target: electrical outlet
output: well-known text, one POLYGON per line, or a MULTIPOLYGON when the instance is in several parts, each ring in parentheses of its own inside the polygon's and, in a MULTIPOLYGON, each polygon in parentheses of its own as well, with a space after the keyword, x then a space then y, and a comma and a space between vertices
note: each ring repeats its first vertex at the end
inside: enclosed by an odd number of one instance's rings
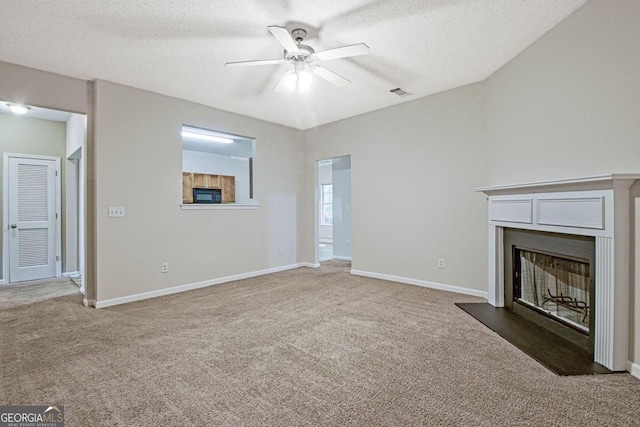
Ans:
POLYGON ((164 273, 168 273, 169 269, 169 263, 167 262, 163 262, 161 265, 161 272, 164 273))
POLYGON ((108 213, 108 217, 125 217, 125 207, 109 207, 108 213))
POLYGON ((438 261, 438 268, 443 269, 445 268, 445 262, 444 258, 439 258, 438 261))
POLYGON ((284 254, 284 249, 285 248, 281 247, 279 249, 279 254, 282 255, 284 254))

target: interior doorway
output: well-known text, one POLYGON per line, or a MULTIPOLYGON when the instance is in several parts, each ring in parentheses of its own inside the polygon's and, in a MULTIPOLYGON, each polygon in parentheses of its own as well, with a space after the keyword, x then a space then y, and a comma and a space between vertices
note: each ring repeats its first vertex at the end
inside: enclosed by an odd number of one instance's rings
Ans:
POLYGON ((317 164, 317 185, 316 210, 317 214, 316 229, 316 242, 317 254, 316 263, 327 261, 333 259, 351 261, 351 160, 350 155, 320 160, 317 164))
POLYGON ((49 282, 54 283, 64 277, 73 278, 84 294, 84 284, 79 279, 83 276, 85 255, 85 222, 86 208, 85 197, 86 165, 83 157, 86 144, 86 115, 30 106, 23 115, 15 115, 9 109, 7 103, 0 101, 0 148, 5 159, 1 175, 3 229, 0 238, 2 253, 0 261, 0 286, 26 286, 25 281, 36 281, 44 286, 49 282), (37 162, 9 161, 9 157, 37 160, 54 159, 57 164, 53 169, 37 162), (55 197, 41 195, 53 177, 55 197), (55 225, 52 233, 50 227, 52 220, 55 225), (41 222, 45 216, 47 224, 41 222))

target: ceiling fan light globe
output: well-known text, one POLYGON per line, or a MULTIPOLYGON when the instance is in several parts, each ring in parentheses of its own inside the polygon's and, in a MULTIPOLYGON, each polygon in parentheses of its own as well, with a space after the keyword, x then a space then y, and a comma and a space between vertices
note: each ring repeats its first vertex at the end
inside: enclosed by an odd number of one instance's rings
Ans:
POLYGON ((297 86, 299 92, 306 92, 310 90, 311 86, 313 80, 311 72, 307 70, 303 70, 298 73, 298 77, 297 86))
POLYGON ((294 71, 291 71, 287 72, 283 80, 283 87, 287 90, 293 91, 296 87, 297 81, 297 75, 294 71))

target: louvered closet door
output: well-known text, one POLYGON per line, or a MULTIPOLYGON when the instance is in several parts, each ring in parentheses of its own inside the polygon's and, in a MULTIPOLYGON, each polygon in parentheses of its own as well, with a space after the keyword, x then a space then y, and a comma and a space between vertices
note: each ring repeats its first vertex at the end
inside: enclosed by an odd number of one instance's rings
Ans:
POLYGON ((9 165, 9 246, 10 282, 18 282, 52 277, 56 277, 56 220, 55 216, 56 208, 56 160, 27 159, 10 157, 9 165))

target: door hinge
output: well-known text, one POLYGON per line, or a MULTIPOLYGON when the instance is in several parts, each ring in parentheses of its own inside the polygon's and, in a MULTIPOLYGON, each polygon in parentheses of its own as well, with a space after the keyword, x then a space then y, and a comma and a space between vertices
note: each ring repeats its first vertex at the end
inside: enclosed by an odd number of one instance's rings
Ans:
POLYGON ((55 216, 56 219, 58 219, 58 213, 56 213, 55 216))
POLYGON ((59 261, 59 256, 56 255, 56 261, 59 261))
POLYGON ((55 172, 55 176, 58 176, 58 172, 57 169, 55 172))

